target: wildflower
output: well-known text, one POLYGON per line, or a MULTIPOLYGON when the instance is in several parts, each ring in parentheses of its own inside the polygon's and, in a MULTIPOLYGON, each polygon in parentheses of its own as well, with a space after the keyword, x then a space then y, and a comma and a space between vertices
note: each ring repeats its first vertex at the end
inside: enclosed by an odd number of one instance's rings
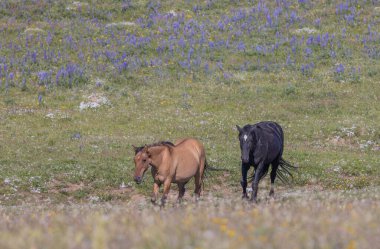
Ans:
POLYGON ((336 67, 335 72, 335 73, 339 74, 343 74, 345 70, 344 66, 341 64, 340 64, 336 67))
POLYGON ((312 49, 308 47, 306 47, 305 50, 306 57, 310 57, 312 54, 312 49))
POLYGON ((38 101, 41 106, 42 103, 42 94, 38 94, 38 101))

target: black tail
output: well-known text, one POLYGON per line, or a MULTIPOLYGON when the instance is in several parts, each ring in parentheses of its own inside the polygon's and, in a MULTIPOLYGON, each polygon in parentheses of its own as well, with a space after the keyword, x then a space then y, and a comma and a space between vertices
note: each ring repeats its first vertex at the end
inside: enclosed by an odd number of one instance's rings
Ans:
POLYGON ((207 159, 205 162, 205 172, 212 171, 218 171, 233 172, 229 169, 223 168, 219 168, 213 167, 208 164, 207 159))
POLYGON ((204 190, 204 182, 203 180, 207 177, 211 175, 212 176, 211 172, 209 171, 217 171, 232 172, 232 170, 223 168, 219 168, 213 167, 208 164, 207 160, 205 160, 205 166, 204 173, 204 177, 202 177, 202 186, 204 190))
MULTIPOLYGON (((289 181, 288 176, 290 176, 292 180, 293 178, 293 176, 291 172, 292 171, 296 169, 298 169, 299 168, 291 164, 282 158, 281 158, 279 162, 279 166, 276 173, 277 177, 284 183, 289 184, 289 181)), ((269 168, 268 166, 267 168, 263 169, 264 171, 262 177, 258 180, 260 181, 268 174, 269 168)), ((251 176, 248 177, 249 181, 252 181, 254 177, 254 171, 251 176)))
POLYGON ((299 168, 291 164, 282 158, 281 158, 279 162, 279 167, 277 171, 277 177, 284 183, 288 184, 289 182, 288 176, 290 176, 292 180, 293 178, 291 171, 298 169, 299 168))

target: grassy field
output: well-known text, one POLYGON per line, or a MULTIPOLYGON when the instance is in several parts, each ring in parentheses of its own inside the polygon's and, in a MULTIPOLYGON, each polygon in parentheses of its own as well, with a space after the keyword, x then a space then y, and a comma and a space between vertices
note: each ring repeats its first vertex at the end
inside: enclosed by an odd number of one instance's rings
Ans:
MULTIPOLYGON (((293 240, 284 248, 369 248, 378 241, 379 221, 378 207, 380 179, 380 87, 379 83, 380 55, 380 1, 284 1, 86 1, 79 2, 39 0, 35 1, 5 0, 0 2, 0 186, 1 248, 51 247, 62 233, 58 246, 63 248, 94 247, 117 247, 125 243, 134 248, 198 248, 214 247, 210 243, 217 240, 219 248, 238 247, 241 239, 244 246, 283 248, 282 241, 293 240), (174 199, 167 209, 159 211, 147 202, 153 182, 148 174, 143 185, 135 185, 132 180, 134 166, 132 145, 141 145, 162 140, 173 140, 189 136, 199 138, 205 145, 208 160, 212 166, 230 169, 228 173, 212 173, 205 181, 204 199, 198 206, 190 200, 181 207, 173 206, 174 199), (272 120, 281 124, 285 133, 284 158, 300 167, 290 187, 278 182, 279 191, 274 203, 267 203, 266 178, 260 187, 260 203, 255 209, 240 200, 240 153, 235 125, 252 124, 264 120, 272 120), (168 235, 177 231, 177 222, 182 223, 177 240, 172 240, 161 230, 169 229, 168 235), (188 224, 200 224, 200 231, 188 224), (159 222, 159 231, 153 231, 159 222), (281 228, 283 218, 287 223, 281 228)), ((188 187, 190 194, 193 188, 191 182, 188 187)))

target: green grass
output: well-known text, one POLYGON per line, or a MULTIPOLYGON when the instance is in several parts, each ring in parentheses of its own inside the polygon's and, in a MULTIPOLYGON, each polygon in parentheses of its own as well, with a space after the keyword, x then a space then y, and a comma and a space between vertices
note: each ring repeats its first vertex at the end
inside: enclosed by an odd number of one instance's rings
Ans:
MULTIPOLYGON (((233 84, 224 84, 209 79, 207 85, 204 81, 153 82, 125 94, 120 94, 119 86, 112 86, 112 90, 92 89, 85 87, 74 90, 59 89, 45 96, 43 106, 39 105, 33 93, 10 91, 0 107, 2 114, 0 133, 4 142, 1 147, 1 183, 6 179, 17 179, 18 190, 9 195, 16 199, 20 191, 23 195, 38 187, 42 195, 47 195, 58 187, 50 183, 56 179, 64 185, 68 183, 83 183, 86 188, 84 193, 66 193, 85 200, 89 195, 104 194, 111 189, 117 189, 122 182, 131 182, 134 166, 132 145, 140 145, 161 140, 173 140, 183 137, 197 137, 205 144, 208 159, 213 166, 231 169, 234 173, 225 180, 229 182, 239 182, 240 154, 235 124, 253 123, 263 120, 275 120, 283 126, 286 138, 284 157, 300 167, 295 176, 294 184, 302 186, 312 184, 318 184, 328 188, 346 189, 379 184, 379 153, 372 148, 360 149, 359 144, 369 140, 374 141, 378 138, 377 106, 372 104, 372 98, 363 98, 368 87, 363 85, 345 85, 345 90, 334 83, 297 83, 296 97, 284 93, 289 81, 283 76, 253 73, 245 73, 244 78, 233 84), (79 104, 85 97, 95 91, 108 97, 112 105, 93 110, 79 111, 79 104), (353 136, 347 136, 343 128, 350 128, 355 125, 353 136), (336 135, 342 137, 342 143, 331 142, 336 135), (361 114, 366 112, 373 113, 374 117, 361 114), (77 132, 82 136, 78 139, 73 137, 77 132), (328 84, 328 89, 318 85, 328 84), (46 117, 53 112, 54 118, 46 117)), ((141 186, 132 186, 138 191, 149 192, 151 187, 149 181, 141 186)), ((2 183, 3 192, 9 192, 9 185, 2 183)))
MULTIPOLYGON (((291 1, 289 6, 282 5, 282 12, 272 26, 268 26, 267 17, 262 13, 255 16, 254 30, 249 34, 240 26, 241 22, 230 22, 220 29, 218 21, 226 16, 239 18, 238 11, 246 13, 260 7, 257 3, 222 1, 196 4, 201 9, 194 14, 192 2, 172 1, 161 2, 139 1, 131 3, 123 10, 123 2, 97 1, 74 8, 68 1, 39 1, 35 3, 19 1, 4 1, 0 29, 3 55, 0 91, 0 183, 1 203, 17 203, 29 195, 39 195, 45 198, 87 200, 92 196, 103 196, 105 200, 121 197, 111 193, 122 183, 130 183, 131 194, 138 192, 147 194, 150 190, 151 180, 148 174, 146 184, 139 186, 132 185, 133 163, 133 151, 131 146, 186 137, 197 137, 205 144, 208 159, 214 166, 231 169, 233 173, 223 179, 211 177, 210 184, 224 184, 239 189, 239 148, 235 126, 267 120, 277 121, 284 127, 286 141, 284 157, 300 167, 292 183, 299 186, 320 185, 328 189, 360 188, 379 184, 379 167, 380 111, 377 103, 380 90, 376 75, 379 67, 378 56, 378 40, 369 40, 370 32, 376 35, 378 13, 373 3, 349 4, 356 14, 354 22, 345 21, 350 10, 335 15, 338 4, 329 1, 301 4, 297 1, 291 1), (206 42, 202 45, 195 43, 192 64, 196 55, 202 56, 202 65, 188 70, 180 66, 180 62, 186 59, 192 38, 201 39, 203 34, 196 32, 191 36, 183 31, 176 38, 184 37, 187 45, 181 50, 176 39, 173 55, 169 53, 167 46, 160 55, 157 45, 174 38, 159 29, 173 30, 174 20, 163 17, 150 18, 157 10, 164 15, 171 11, 183 15, 182 31, 185 25, 203 24, 206 42), (115 60, 109 53, 123 54, 148 60, 158 58, 165 62, 160 66, 142 65, 119 73, 115 60), (67 67, 68 63, 80 65, 83 74, 73 76, 73 86, 68 79, 60 86, 55 86, 55 75, 60 68, 67 67), (111 103, 97 109, 80 111, 79 104, 93 93, 107 97, 111 103), (315 44, 306 45, 309 34, 297 31, 303 28, 311 28, 322 36, 328 32, 331 38, 327 49, 315 44), (148 46, 133 46, 123 43, 132 34, 139 38, 152 37, 148 46), (212 50, 208 43, 229 40, 230 48, 212 50), (141 16, 141 24, 105 28, 108 24, 126 21, 137 22, 141 16), (53 73, 45 86, 38 74, 42 71, 53 73), (314 69, 302 72, 302 66, 314 62, 314 69), (44 49, 55 54, 53 59, 44 59, 44 49), (231 49, 242 41, 247 47, 243 50, 231 49), (293 24, 288 20, 293 10, 298 14, 293 24), (345 66, 345 73, 337 73, 336 68, 340 63, 345 66), (293 53, 291 43, 294 36, 299 43, 293 53), (311 55, 304 55, 307 48, 313 49, 311 55), (37 52, 37 61, 32 60, 32 52, 37 52), (210 66, 210 73, 202 69, 206 64, 210 66), (82 187, 71 192, 70 185, 82 187), (285 63, 288 54, 293 63, 285 63), (375 53, 367 54, 365 49, 372 49, 375 53), (248 66, 243 70, 239 67, 246 62, 248 66), (279 48, 268 52, 276 43, 279 48), (257 46, 265 47, 264 51, 257 50, 257 46), (320 17, 321 25, 314 24, 320 17), (95 51, 103 55, 97 58, 95 51), (351 67, 358 71, 352 74, 351 67), (217 67, 221 62, 223 69, 217 67)), ((275 4, 267 2, 266 6, 274 19, 275 4)))
POLYGON ((378 242, 379 226, 380 150, 379 59, 379 1, 331 1, 147 1, 83 1, 80 8, 72 1, 38 1, 2 0, 0 7, 0 248, 304 248, 372 248, 378 242), (149 172, 141 185, 133 183, 134 162, 132 145, 139 146, 163 140, 173 141, 184 137, 196 137, 204 143, 208 162, 214 167, 225 168, 229 172, 210 172, 205 181, 201 202, 192 201, 193 182, 188 183, 184 204, 175 204, 177 186, 172 186, 167 207, 160 209, 149 202, 153 182, 149 172), (269 178, 260 183, 257 206, 241 201, 240 170, 240 150, 236 125, 252 124, 264 120, 274 120, 282 125, 285 135, 284 159, 299 167, 290 185, 276 182, 275 200, 268 200, 269 178), (80 104, 93 94, 106 97, 110 102, 95 109, 80 110, 80 104), (328 45, 308 41, 311 29, 314 40, 329 33, 328 45), (57 85, 61 70, 68 73, 57 85), (69 76, 68 66, 77 70, 69 76), (179 22, 179 33, 173 31, 179 22), (276 19, 275 10, 281 11, 276 19))

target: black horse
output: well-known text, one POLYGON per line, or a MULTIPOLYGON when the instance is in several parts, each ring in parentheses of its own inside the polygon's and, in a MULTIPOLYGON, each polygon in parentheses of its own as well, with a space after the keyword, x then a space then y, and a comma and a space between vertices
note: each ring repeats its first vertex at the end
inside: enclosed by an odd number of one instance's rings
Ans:
POLYGON ((292 177, 290 170, 295 167, 282 158, 284 142, 284 138, 283 131, 280 125, 274 122, 266 121, 251 125, 245 125, 243 128, 236 126, 239 132, 239 136, 241 152, 242 168, 242 176, 241 185, 243 189, 243 198, 249 198, 246 191, 247 185, 247 173, 252 165, 254 168, 252 187, 252 192, 251 201, 257 202, 257 194, 259 181, 268 173, 270 163, 273 166, 270 174, 271 182, 270 196, 274 196, 274 182, 277 175, 281 181, 286 182, 286 175, 290 175, 292 177))

